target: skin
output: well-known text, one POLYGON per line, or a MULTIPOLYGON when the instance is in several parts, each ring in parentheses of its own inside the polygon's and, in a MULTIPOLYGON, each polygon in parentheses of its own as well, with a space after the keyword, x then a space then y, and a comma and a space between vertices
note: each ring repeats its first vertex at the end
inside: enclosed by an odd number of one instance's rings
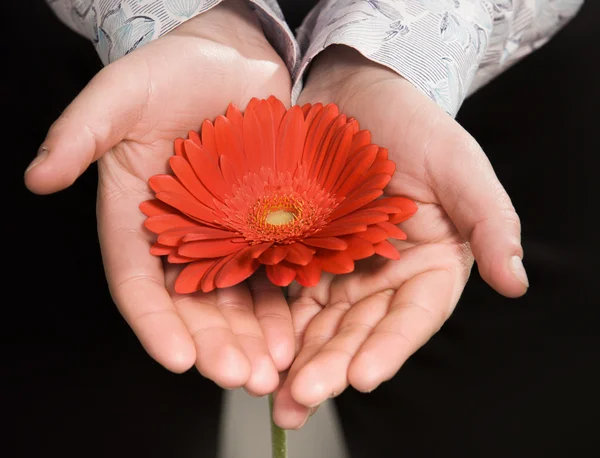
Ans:
POLYGON ((38 156, 25 174, 26 186, 35 193, 48 194, 70 186, 92 161, 98 160, 99 178, 97 198, 98 231, 106 274, 113 299, 149 354, 167 369, 180 373, 195 365, 200 372, 224 388, 244 387, 251 394, 262 395, 272 392, 279 383, 278 372, 289 368, 294 354, 293 333, 289 308, 279 288, 273 286, 262 276, 247 283, 208 294, 178 295, 171 289, 178 270, 175 266, 164 266, 159 258, 150 255, 149 246, 156 236, 143 228, 144 215, 137 209, 140 203, 153 197, 147 185, 148 177, 167 172, 167 161, 173 152, 173 140, 198 128, 201 121, 222 114, 231 101, 243 109, 252 97, 267 97, 273 94, 289 105, 291 83, 287 68, 265 38, 257 20, 245 2, 230 0, 185 23, 170 33, 105 67, 85 88, 51 127, 38 156), (241 84, 239 74, 245 75, 241 84))
POLYGON ((374 142, 389 148, 398 170, 386 190, 388 195, 404 195, 419 203, 417 215, 401 225, 410 238, 396 244, 402 252, 401 261, 389 261, 376 257, 357 264, 356 272, 342 276, 325 275, 315 288, 290 287, 291 308, 286 303, 280 290, 259 275, 244 284, 207 294, 177 295, 171 289, 178 270, 148 253, 154 235, 144 230, 139 204, 152 197, 146 182, 150 176, 166 172, 173 139, 198 128, 199 120, 215 118, 231 101, 243 109, 251 98, 274 95, 289 106, 290 78, 286 67, 264 37, 257 21, 243 1, 229 0, 102 69, 51 127, 38 156, 24 175, 27 187, 37 194, 47 194, 69 187, 93 161, 99 160, 98 229, 106 275, 115 303, 150 355, 170 371, 183 372, 194 366, 205 376, 224 388, 244 387, 251 394, 262 395, 276 391, 274 419, 283 428, 299 428, 319 404, 350 386, 368 392, 395 375, 405 361, 441 327, 453 311, 466 283, 475 258, 482 277, 501 294, 515 298, 525 293, 529 284, 522 265, 519 218, 481 148, 467 132, 420 91, 398 75, 343 47, 330 47, 315 60, 299 102, 336 102, 344 113, 357 118, 362 127, 372 131, 374 142))
POLYGON ((398 168, 386 190, 386 194, 407 196, 418 203, 418 212, 401 226, 409 236, 406 242, 394 242, 401 252, 400 261, 388 261, 376 256, 358 264, 354 273, 341 276, 325 275, 318 286, 312 288, 290 287, 291 305, 298 353, 275 400, 274 419, 282 428, 299 428, 322 402, 340 393, 349 386, 368 393, 395 375, 406 360, 435 334, 452 313, 465 286, 475 258, 481 275, 490 286, 507 297, 519 297, 527 291, 528 283, 521 261, 523 253, 520 241, 520 223, 509 197, 498 180, 484 152, 470 135, 439 107, 410 83, 390 70, 369 61, 357 52, 345 47, 330 47, 314 63, 299 102, 335 102, 343 113, 357 118, 362 128, 372 130, 373 142, 387 147, 398 168))

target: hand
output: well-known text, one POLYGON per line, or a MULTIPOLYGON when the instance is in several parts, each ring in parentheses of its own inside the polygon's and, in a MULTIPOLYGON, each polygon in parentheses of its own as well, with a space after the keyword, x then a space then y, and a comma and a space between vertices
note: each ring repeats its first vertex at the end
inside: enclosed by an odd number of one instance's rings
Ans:
POLYGON ((163 265, 160 259, 149 254, 149 249, 155 236, 143 228, 145 217, 138 208, 140 203, 153 197, 147 185, 148 177, 167 172, 167 160, 173 153, 173 140, 197 129, 203 121, 222 114, 231 101, 242 110, 252 97, 265 98, 273 94, 288 105, 291 85, 287 69, 265 38, 256 18, 243 1, 230 0, 187 22, 168 34, 107 66, 94 78, 51 127, 38 158, 26 173, 25 181, 31 191, 41 194, 52 193, 69 186, 93 161, 98 160, 99 178, 97 209, 99 235, 105 269, 112 297, 149 354, 168 369, 180 373, 195 364, 201 373, 225 388, 244 387, 253 394, 264 394, 274 391, 279 381, 278 372, 288 368, 294 355, 293 333, 289 309, 280 289, 259 277, 245 284, 211 293, 181 296, 168 289, 177 274, 174 265, 163 265))
POLYGON ((484 153, 474 140, 462 127, 410 83, 391 71, 372 63, 349 48, 333 47, 325 51, 314 63, 300 102, 336 102, 343 113, 357 118, 361 127, 372 131, 373 142, 390 149, 390 157, 397 165, 396 173, 386 189, 386 194, 406 196, 418 203, 418 213, 400 226, 408 235, 408 241, 394 243, 401 251, 401 259, 395 262, 376 257, 360 262, 353 273, 341 276, 327 276, 314 288, 290 288, 292 314, 299 352, 275 400, 275 420, 283 428, 298 428, 305 422, 311 410, 328 398, 337 395, 350 385, 367 393, 395 375, 405 361, 439 329, 452 312, 468 279, 474 255, 481 275, 498 292, 509 297, 521 296, 527 289, 527 279, 521 263, 522 253, 519 218, 484 153))

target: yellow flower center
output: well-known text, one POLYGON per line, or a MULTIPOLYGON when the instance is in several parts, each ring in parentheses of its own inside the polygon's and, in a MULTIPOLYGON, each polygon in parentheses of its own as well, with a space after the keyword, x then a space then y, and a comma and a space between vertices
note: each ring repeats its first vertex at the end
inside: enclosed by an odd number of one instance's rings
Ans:
POLYGON ((293 222, 297 216, 294 212, 289 209, 280 209, 278 210, 272 211, 266 215, 265 222, 270 225, 279 226, 286 225, 293 222))

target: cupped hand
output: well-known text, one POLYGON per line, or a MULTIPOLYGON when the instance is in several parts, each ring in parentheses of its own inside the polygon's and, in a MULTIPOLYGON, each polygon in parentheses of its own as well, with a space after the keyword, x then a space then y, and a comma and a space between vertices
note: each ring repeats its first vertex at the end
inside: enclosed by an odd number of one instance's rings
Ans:
POLYGON ((395 375, 405 361, 437 332, 453 311, 468 279, 474 258, 484 280, 502 295, 516 298, 526 292, 528 285, 522 262, 519 218, 485 154, 469 134, 439 107, 410 83, 390 70, 372 63, 349 48, 333 46, 320 55, 314 63, 299 102, 336 102, 342 112, 357 119, 361 127, 371 130, 374 143, 389 148, 391 158, 396 164, 396 171, 386 190, 387 195, 409 197, 418 204, 418 212, 400 227, 409 235, 406 241, 393 242, 402 253, 399 262, 376 257, 357 263, 355 272, 341 276, 326 275, 315 288, 290 287, 291 307, 297 342, 298 354, 275 400, 274 420, 284 428, 299 428, 321 402, 340 393, 350 385, 363 392, 369 392, 395 375))
POLYGON ((259 276, 244 284, 206 294, 178 295, 171 289, 177 269, 150 254, 149 250, 155 236, 143 228, 145 217, 138 208, 140 203, 153 197, 147 185, 147 179, 156 174, 168 172, 168 159, 173 153, 173 140, 199 128, 203 121, 222 114, 231 101, 242 110, 252 97, 266 98, 272 94, 289 105, 290 78, 286 67, 265 38, 256 18, 243 1, 227 1, 185 23, 173 31, 107 66, 93 79, 50 128, 39 155, 26 172, 25 180, 29 189, 40 194, 52 193, 70 186, 93 161, 98 160, 99 178, 97 209, 98 228, 104 265, 111 293, 119 309, 149 354, 168 369, 179 373, 195 365, 204 376, 227 388, 244 387, 253 394, 264 394, 274 391, 279 381, 278 372, 288 368, 295 353, 290 312, 281 290, 259 276))

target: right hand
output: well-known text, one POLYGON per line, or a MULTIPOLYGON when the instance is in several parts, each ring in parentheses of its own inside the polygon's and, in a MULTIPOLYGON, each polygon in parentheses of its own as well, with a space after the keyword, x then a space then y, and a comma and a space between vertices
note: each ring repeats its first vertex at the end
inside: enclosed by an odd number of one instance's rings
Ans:
POLYGON ((150 254, 149 249, 155 236, 143 228, 145 217, 138 208, 140 202, 154 198, 146 183, 151 176, 167 172, 168 159, 173 153, 173 139, 186 136, 189 130, 198 130, 203 120, 222 114, 231 101, 243 110, 252 97, 266 98, 272 94, 289 106, 291 84, 288 70, 264 37, 257 19, 243 1, 230 0, 188 21, 171 32, 107 66, 85 88, 51 127, 43 144, 42 154, 26 172, 25 181, 30 190, 39 194, 53 193, 71 185, 93 161, 98 160, 99 178, 97 207, 98 227, 104 265, 111 293, 119 309, 149 354, 165 367, 175 372, 182 372, 195 365, 204 376, 227 388, 244 387, 253 394, 263 395, 275 390, 279 381, 278 372, 287 370, 294 356, 294 338, 289 309, 280 289, 257 277, 245 284, 204 294, 178 295, 170 287, 177 272, 173 265, 163 266, 161 259, 150 254))

